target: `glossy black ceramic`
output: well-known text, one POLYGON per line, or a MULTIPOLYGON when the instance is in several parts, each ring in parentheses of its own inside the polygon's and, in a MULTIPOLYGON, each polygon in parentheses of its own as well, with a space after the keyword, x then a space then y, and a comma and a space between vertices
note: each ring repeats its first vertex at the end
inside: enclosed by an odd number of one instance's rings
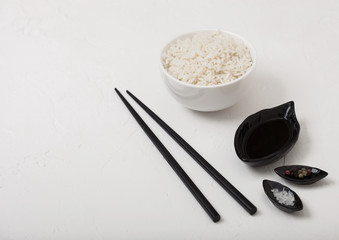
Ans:
POLYGON ((295 144, 298 138, 300 130, 300 126, 297 120, 293 100, 279 106, 269 109, 265 109, 251 115, 244 120, 238 128, 235 134, 234 144, 237 156, 244 162, 252 166, 260 166, 271 163, 280 159, 286 155, 292 148, 295 144))
POLYGON ((302 165, 289 165, 287 166, 282 166, 274 169, 274 170, 277 174, 283 178, 288 180, 296 184, 305 185, 312 184, 320 180, 328 175, 328 173, 318 168, 302 165), (309 169, 309 173, 304 177, 300 178, 299 179, 298 174, 295 174, 297 171, 303 169, 301 168, 309 169), (288 172, 285 171, 289 170, 288 171, 288 172))
POLYGON ((289 213, 302 210, 303 209, 303 205, 301 200, 299 196, 292 190, 286 186, 283 185, 277 182, 268 180, 263 180, 263 187, 265 192, 267 196, 270 200, 277 208, 281 210, 289 213), (272 189, 277 189, 280 191, 284 190, 287 191, 291 191, 293 194, 295 199, 294 204, 293 206, 287 206, 278 202, 276 198, 275 198, 273 194, 272 189))

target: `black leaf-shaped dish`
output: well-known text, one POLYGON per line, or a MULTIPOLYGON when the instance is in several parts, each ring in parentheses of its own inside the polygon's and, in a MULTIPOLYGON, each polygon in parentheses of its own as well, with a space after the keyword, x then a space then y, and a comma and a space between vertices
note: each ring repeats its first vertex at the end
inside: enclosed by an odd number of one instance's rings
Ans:
POLYGON ((291 165, 287 166, 282 166, 274 169, 274 170, 279 176, 292 182, 296 184, 305 185, 312 184, 320 180, 328 175, 328 173, 318 168, 302 165, 291 165))
POLYGON ((286 186, 283 185, 277 182, 268 180, 263 180, 263 187, 266 194, 271 201, 275 206, 281 210, 289 213, 302 210, 303 209, 303 205, 301 200, 297 194, 292 190, 286 186))
POLYGON ((260 111, 246 118, 238 128, 235 134, 234 144, 236 153, 240 159, 251 166, 260 166, 271 163, 280 159, 286 155, 292 148, 295 144, 298 138, 300 130, 300 127, 296 117, 294 106, 294 102, 291 101, 276 107, 260 111))

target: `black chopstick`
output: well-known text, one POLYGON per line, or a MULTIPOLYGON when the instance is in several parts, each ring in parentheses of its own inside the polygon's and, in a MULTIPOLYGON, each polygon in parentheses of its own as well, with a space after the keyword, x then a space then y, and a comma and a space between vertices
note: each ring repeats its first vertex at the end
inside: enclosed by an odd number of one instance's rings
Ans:
POLYGON ((183 182, 193 195, 203 208, 213 221, 213 222, 217 222, 220 220, 220 216, 218 213, 194 183, 166 148, 156 136, 143 120, 128 102, 119 91, 116 87, 115 90, 121 99, 135 119, 150 139, 172 168, 183 182))
POLYGON ((132 93, 127 90, 126 92, 154 119, 182 148, 206 171, 240 204, 249 214, 253 215, 257 210, 257 208, 240 192, 227 180, 211 165, 194 149, 179 135, 160 118, 151 110, 136 97, 132 93))

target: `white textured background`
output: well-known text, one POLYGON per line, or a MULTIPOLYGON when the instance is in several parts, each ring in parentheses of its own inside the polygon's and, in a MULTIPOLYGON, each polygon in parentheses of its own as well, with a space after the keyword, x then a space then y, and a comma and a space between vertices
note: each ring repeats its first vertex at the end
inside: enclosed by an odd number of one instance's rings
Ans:
POLYGON ((198 1, 135 1, 78 0, 38 1, 1 0, 0 5, 0 240, 97 239, 273 239, 339 239, 338 217, 339 127, 338 121, 339 113, 339 1, 226 1, 222 0, 198 1), (183 108, 170 97, 161 81, 158 61, 161 48, 170 39, 182 33, 207 28, 217 28, 235 32, 245 37, 256 47, 258 57, 256 86, 247 97, 230 109, 214 113, 199 113, 183 108), (285 164, 305 164, 328 170, 329 176, 317 184, 309 186, 292 185, 275 175, 272 169, 283 164, 283 160, 269 166, 253 169, 239 161, 233 148, 233 137, 236 129, 245 117, 261 109, 278 105, 291 100, 295 101, 297 115, 301 125, 300 137, 294 148, 286 157, 285 164), (233 184, 258 207, 257 215, 250 216, 144 113, 136 108, 222 216, 222 220, 216 224, 212 222, 151 143, 114 92, 114 87, 124 90, 129 89, 175 129, 233 184), (303 200, 304 211, 294 214, 286 214, 273 206, 262 190, 262 182, 265 178, 282 182, 296 191, 303 200))

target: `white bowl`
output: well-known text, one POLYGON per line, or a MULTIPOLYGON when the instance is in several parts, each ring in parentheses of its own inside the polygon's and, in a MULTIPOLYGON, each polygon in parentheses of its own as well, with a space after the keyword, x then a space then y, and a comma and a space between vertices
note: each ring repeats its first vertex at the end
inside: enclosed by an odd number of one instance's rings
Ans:
POLYGON ((229 82, 223 84, 208 86, 203 86, 187 83, 179 80, 170 75, 163 67, 161 56, 166 52, 171 44, 179 39, 190 37, 200 32, 214 32, 217 30, 205 30, 203 31, 198 31, 185 34, 178 37, 168 43, 163 49, 160 56, 160 62, 161 70, 166 86, 173 97, 180 103, 188 108, 199 111, 218 111, 230 107, 240 100, 251 86, 254 77, 253 70, 256 64, 256 54, 254 48, 247 40, 240 36, 231 32, 223 31, 222 32, 231 36, 242 40, 249 49, 252 57, 253 63, 252 65, 243 76, 229 82))

